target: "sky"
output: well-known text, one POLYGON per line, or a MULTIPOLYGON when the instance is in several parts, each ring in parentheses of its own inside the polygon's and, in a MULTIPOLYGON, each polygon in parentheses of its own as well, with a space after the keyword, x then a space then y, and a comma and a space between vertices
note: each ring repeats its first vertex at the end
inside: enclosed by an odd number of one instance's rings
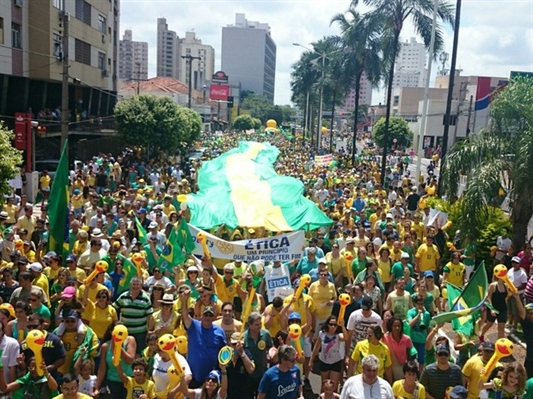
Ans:
MULTIPOLYGON (((338 26, 329 24, 333 16, 346 11, 350 5, 350 0, 245 0, 237 1, 215 0, 121 0, 120 38, 126 29, 132 29, 134 41, 145 41, 149 43, 149 77, 156 76, 156 60, 157 18, 165 17, 170 30, 176 31, 179 37, 184 37, 186 31, 194 31, 203 44, 211 44, 215 50, 215 70, 219 70, 222 28, 235 22, 235 13, 245 13, 248 20, 268 23, 271 28, 271 35, 277 46, 275 104, 289 104, 291 95, 290 88, 291 67, 299 58, 304 49, 292 45, 298 43, 310 47, 311 43, 323 37, 340 33, 338 26)), ((510 71, 533 71, 533 0, 463 0, 462 4, 457 65, 463 75, 474 75, 508 77, 510 71)), ((402 32, 402 40, 417 37, 411 21, 407 21, 402 32)), ((451 54, 453 37, 453 31, 449 26, 445 32, 445 42, 443 50, 451 54)), ((383 92, 378 89, 373 94, 373 104, 383 101, 383 92)), ((361 5, 357 9, 363 13, 369 10, 361 5)), ((433 66, 434 71, 441 66, 433 66)))

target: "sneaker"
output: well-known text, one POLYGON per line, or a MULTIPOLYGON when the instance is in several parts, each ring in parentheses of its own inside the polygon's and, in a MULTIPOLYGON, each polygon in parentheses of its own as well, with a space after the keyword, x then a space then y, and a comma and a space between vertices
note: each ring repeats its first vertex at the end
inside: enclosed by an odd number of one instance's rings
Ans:
POLYGON ((310 390, 312 389, 309 379, 305 378, 307 379, 304 379, 304 389, 310 390))

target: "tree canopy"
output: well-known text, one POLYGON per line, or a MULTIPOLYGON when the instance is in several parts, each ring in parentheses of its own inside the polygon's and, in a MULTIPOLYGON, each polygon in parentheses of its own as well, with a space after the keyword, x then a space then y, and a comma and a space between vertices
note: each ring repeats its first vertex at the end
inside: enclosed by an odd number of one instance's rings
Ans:
POLYGON ((3 200, 4 195, 11 194, 13 190, 9 184, 9 180, 15 177, 19 172, 19 168, 23 161, 22 152, 14 148, 12 144, 14 137, 13 131, 6 128, 3 121, 0 121, 0 152, 2 155, 0 158, 0 195, 3 200))
POLYGON ((499 206, 507 194, 509 198, 515 248, 520 250, 527 238, 527 225, 533 214, 533 133, 533 79, 521 77, 512 80, 507 87, 501 91, 491 105, 491 128, 471 135, 463 141, 455 144, 447 155, 442 169, 442 182, 444 191, 447 197, 453 199, 457 198, 459 186, 460 176, 466 177, 466 186, 462 194, 462 217, 467 221, 465 234, 477 237, 479 222, 487 218, 490 206, 499 206))
POLYGON ((252 93, 248 92, 241 105, 241 109, 248 111, 251 116, 260 120, 264 124, 269 119, 275 119, 280 124, 284 122, 290 122, 296 111, 289 105, 274 105, 265 97, 252 93))
POLYGON ((124 142, 130 145, 141 145, 156 150, 174 152, 184 143, 189 144, 199 137, 202 127, 201 116, 195 111, 179 106, 169 98, 141 95, 119 102, 116 107, 114 115, 117 130, 124 142))
MULTIPOLYGON (((410 146, 413 138, 413 133, 406 122, 403 118, 394 116, 390 118, 388 142, 386 147, 391 148, 393 144, 395 144, 404 148, 410 146)), ((373 128, 372 136, 377 145, 382 148, 385 146, 385 118, 380 118, 373 128)))
POLYGON ((259 129, 261 128, 261 122, 259 119, 255 118, 248 114, 244 114, 246 115, 241 115, 236 118, 233 122, 233 127, 237 130, 244 131, 242 130, 259 129))

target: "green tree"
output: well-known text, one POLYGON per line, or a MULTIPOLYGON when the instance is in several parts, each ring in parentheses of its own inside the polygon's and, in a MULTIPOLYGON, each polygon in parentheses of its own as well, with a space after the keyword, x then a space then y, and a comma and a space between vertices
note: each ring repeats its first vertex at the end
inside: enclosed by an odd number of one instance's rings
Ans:
MULTIPOLYGON (((403 147, 407 147, 411 144, 413 137, 413 133, 404 118, 394 116, 390 118, 389 129, 389 136, 392 142, 396 141, 396 145, 403 147)), ((374 124, 372 135, 374 140, 380 147, 384 147, 385 135, 385 118, 381 118, 374 124)))
POLYGON ((467 139, 455 144, 447 155, 442 170, 442 187, 446 196, 451 199, 457 198, 460 178, 465 176, 467 183, 462 194, 462 217, 466 222, 467 233, 475 237, 478 233, 477 228, 480 222, 487 218, 490 206, 499 206, 507 195, 510 201, 511 217, 515 248, 519 250, 527 239, 527 225, 533 215, 533 181, 531 173, 533 169, 533 94, 533 79, 523 78, 513 79, 491 104, 491 129, 470 135, 467 139))
MULTIPOLYGON (((376 24, 381 27, 381 44, 388 67, 386 113, 382 165, 382 185, 385 178, 386 156, 392 144, 389 134, 393 77, 394 79, 394 68, 399 48, 400 35, 404 25, 408 18, 413 22, 415 31, 421 36, 426 47, 429 48, 433 23, 433 1, 427 0, 361 0, 363 4, 374 9, 368 13, 368 18, 373 19, 372 25, 376 24)), ((453 24, 454 20, 453 6, 446 0, 439 0, 438 9, 439 22, 437 22, 435 36, 434 56, 439 53, 443 45, 443 31, 442 22, 453 24)), ((356 7, 361 1, 358 0, 352 0, 352 7, 356 7)))
POLYGON ((261 120, 257 118, 253 118, 253 128, 256 130, 260 130, 262 126, 262 124, 261 120))
POLYGON ((241 109, 248 111, 252 116, 258 118, 264 123, 265 123, 268 118, 268 114, 274 107, 272 103, 265 97, 254 93, 249 93, 244 100, 241 106, 241 109))
MULTIPOLYGON (((355 93, 359 93, 362 76, 366 72, 366 77, 373 87, 377 87, 383 75, 383 61, 380 55, 382 53, 380 37, 381 27, 379 21, 375 18, 364 17, 360 15, 354 7, 350 7, 345 14, 337 14, 332 18, 331 23, 337 22, 340 26, 346 55, 344 67, 346 75, 351 77, 350 82, 350 87, 353 87, 355 93)), ((360 111, 359 96, 356 95, 353 115, 354 121, 352 141, 352 165, 355 161, 357 129, 360 111)))
POLYGON ((13 178, 18 174, 20 170, 19 168, 23 161, 22 151, 15 149, 12 144, 14 138, 14 134, 12 130, 7 129, 3 121, 0 120, 0 152, 2 155, 0 158, 0 197, 3 201, 5 195, 11 194, 13 190, 8 181, 13 178))
POLYGON ((115 122, 118 133, 126 144, 146 146, 155 151, 175 152, 183 143, 190 144, 200 135, 202 126, 200 115, 194 111, 178 106, 170 98, 141 95, 119 102, 115 108, 115 122))
POLYGON ((253 129, 254 127, 254 119, 251 115, 247 114, 243 115, 240 115, 233 121, 233 125, 234 129, 241 131, 253 129))

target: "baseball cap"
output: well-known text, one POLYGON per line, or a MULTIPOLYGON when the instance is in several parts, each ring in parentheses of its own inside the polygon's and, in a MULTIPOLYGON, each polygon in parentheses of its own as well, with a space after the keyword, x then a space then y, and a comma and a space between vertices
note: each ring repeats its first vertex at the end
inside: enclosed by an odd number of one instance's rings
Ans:
POLYGON ((291 312, 288 318, 288 320, 301 320, 301 318, 300 313, 296 312, 291 312))
POLYGON ((65 319, 72 318, 73 318, 77 319, 79 315, 78 314, 76 311, 71 310, 65 317, 65 319))
POLYGON ((220 384, 221 379, 221 375, 220 371, 216 370, 212 370, 208 375, 206 379, 211 378, 216 380, 218 385, 219 384, 220 384))
POLYGON ((393 218, 393 215, 391 213, 387 213, 386 216, 386 218, 393 218))
POLYGON ((157 228, 158 226, 157 222, 153 221, 149 224, 148 228, 150 229, 157 228))
POLYGON ((215 315, 215 311, 213 307, 211 306, 205 306, 203 310, 202 314, 211 313, 213 315, 215 315))
POLYGON ((140 208, 137 212, 139 214, 146 214, 147 212, 148 211, 144 208, 140 208))
POLYGON ((352 237, 350 237, 346 239, 346 244, 351 244, 355 242, 354 238, 352 237))
POLYGON ((425 271, 424 273, 424 277, 427 277, 434 278, 434 276, 433 272, 428 270, 429 271, 425 271))
POLYGON ((36 262, 33 262, 29 267, 30 270, 36 272, 42 272, 43 268, 41 264, 36 262))
POLYGON ((448 392, 448 397, 451 399, 466 399, 468 396, 468 390, 463 386, 461 385, 457 385, 452 388, 452 390, 448 392))
POLYGON ((62 297, 65 298, 71 298, 75 296, 76 294, 76 288, 71 286, 66 286, 62 293, 62 297))
POLYGON ((240 338, 240 333, 236 331, 237 332, 233 332, 230 338, 230 342, 232 343, 236 343, 239 342, 240 338))
POLYGON ((57 257, 57 253, 53 251, 51 251, 47 253, 46 254, 44 257, 45 258, 57 257))
POLYGON ((511 262, 513 262, 520 263, 521 259, 521 258, 517 256, 513 256, 515 257, 512 257, 511 262))
POLYGON ((69 254, 66 259, 66 261, 76 261, 77 259, 76 255, 72 254, 69 254))
POLYGON ((66 281, 67 283, 72 282, 77 283, 77 278, 74 276, 69 276, 68 278, 67 276, 67 281, 66 281))
POLYGON ((410 257, 408 253, 404 252, 402 252, 401 257, 401 259, 410 259, 410 257))
POLYGON ((442 353, 446 353, 448 355, 450 354, 450 350, 449 349, 446 345, 442 344, 438 344, 436 348, 436 354, 442 353))
POLYGON ((371 309, 373 305, 373 301, 371 297, 367 296, 364 296, 362 299, 361 304, 361 308, 364 310, 369 310, 371 309))
POLYGON ((199 271, 197 267, 195 266, 189 266, 186 271, 188 273, 193 272, 197 272, 199 271))
POLYGON ((494 343, 486 341, 485 341, 481 343, 481 345, 482 349, 486 351, 490 351, 494 352, 495 350, 495 348, 494 343))
POLYGON ((321 258, 318 260, 318 264, 327 264, 327 262, 326 258, 321 258))

